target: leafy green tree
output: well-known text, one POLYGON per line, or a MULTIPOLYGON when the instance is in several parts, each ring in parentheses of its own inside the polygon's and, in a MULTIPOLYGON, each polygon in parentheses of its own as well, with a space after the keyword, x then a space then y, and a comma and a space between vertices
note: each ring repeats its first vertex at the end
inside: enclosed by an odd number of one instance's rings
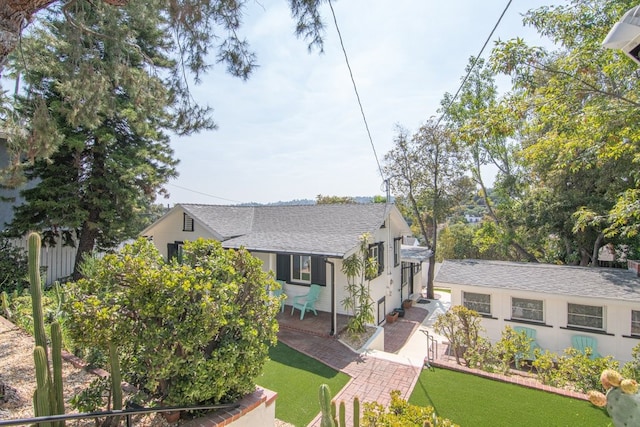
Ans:
MULTIPOLYGON (((434 324, 434 328, 436 332, 443 335, 448 340, 449 344, 453 350, 457 364, 461 364, 461 359, 466 357, 466 352, 477 347, 483 338, 479 335, 483 330, 481 323, 482 318, 477 312, 460 305, 456 305, 446 312, 438 316, 434 324)), ((469 360, 465 361, 469 366, 469 360)))
POLYGON ((117 343, 124 379, 163 402, 177 405, 227 401, 255 390, 255 378, 261 373, 271 345, 275 345, 277 328, 276 315, 280 305, 266 293, 267 285, 276 285, 266 272, 262 271, 261 262, 244 250, 224 250, 218 242, 199 239, 194 242, 186 242, 183 248, 183 265, 174 260, 171 264, 165 263, 153 244, 145 239, 138 239, 134 244, 125 246, 119 253, 106 255, 102 260, 92 259, 85 264, 85 278, 68 285, 65 323, 73 340, 86 349, 101 348, 104 352, 109 342, 117 343))
POLYGON ((497 227, 502 228, 504 236, 515 253, 513 258, 536 262, 536 258, 527 247, 529 240, 518 225, 518 214, 514 212, 523 196, 526 187, 523 174, 524 169, 515 158, 519 145, 513 137, 517 134, 519 120, 513 116, 509 104, 498 98, 494 72, 484 64, 484 60, 472 58, 466 69, 468 74, 465 78, 458 97, 455 100, 451 94, 445 94, 442 103, 443 117, 454 138, 459 140, 469 152, 471 177, 478 186, 487 210, 488 218, 495 222, 497 227), (483 170, 489 164, 497 170, 491 199, 489 190, 486 185, 483 170))
MULTIPOLYGON (((413 224, 417 227, 424 242, 437 255, 438 224, 445 219, 448 213, 473 193, 473 186, 470 180, 465 174, 466 154, 462 147, 450 138, 450 134, 441 126, 432 119, 424 125, 410 138, 406 129, 399 128, 394 147, 385 156, 385 173, 388 177, 392 189, 402 197, 398 201, 405 202, 413 224)), ((427 297, 433 298, 433 281, 435 264, 431 261, 428 272, 427 297)))
POLYGON ((458 223, 446 227, 438 234, 438 250, 436 254, 436 261, 441 262, 446 259, 481 259, 479 250, 474 243, 475 234, 477 227, 473 225, 458 223))
POLYGON ((617 243, 620 236, 633 236, 638 228, 635 201, 639 186, 638 163, 640 159, 640 119, 638 92, 637 66, 620 52, 602 48, 601 43, 608 31, 634 3, 629 1, 613 1, 595 0, 586 2, 574 0, 565 5, 541 8, 527 13, 523 21, 554 43, 554 50, 530 46, 520 39, 499 43, 491 58, 492 69, 511 75, 514 87, 508 98, 512 113, 519 121, 518 131, 521 147, 519 155, 526 169, 533 190, 521 204, 520 215, 529 230, 544 230, 545 234, 559 236, 565 248, 563 256, 559 261, 584 265, 597 265, 598 248, 609 242, 617 243), (537 215, 529 214, 533 206, 537 215))

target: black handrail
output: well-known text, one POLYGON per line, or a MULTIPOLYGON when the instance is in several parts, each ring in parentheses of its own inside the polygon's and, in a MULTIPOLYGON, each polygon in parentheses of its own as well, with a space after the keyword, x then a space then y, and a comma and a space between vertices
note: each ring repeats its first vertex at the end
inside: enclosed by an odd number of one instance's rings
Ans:
POLYGON ((0 426, 12 426, 37 424, 49 422, 106 417, 126 417, 126 423, 127 427, 131 427, 131 416, 135 415, 166 412, 200 410, 229 409, 235 409, 239 407, 238 403, 232 404, 204 405, 185 406, 159 407, 146 408, 142 407, 138 408, 129 408, 122 410, 101 411, 88 413, 66 414, 36 417, 31 418, 4 420, 0 420, 0 426))

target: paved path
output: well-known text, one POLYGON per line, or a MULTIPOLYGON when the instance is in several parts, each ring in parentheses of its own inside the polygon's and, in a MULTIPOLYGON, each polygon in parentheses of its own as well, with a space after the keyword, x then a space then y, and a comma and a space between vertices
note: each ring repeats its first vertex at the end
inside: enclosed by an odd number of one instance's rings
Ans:
MULTIPOLYGON (((347 424, 352 425, 353 417, 352 406, 353 398, 357 396, 360 400, 362 413, 364 402, 378 402, 386 407, 391 402, 390 391, 399 390, 402 398, 408 399, 420 375, 427 352, 427 331, 436 316, 447 309, 438 300, 431 303, 417 306, 407 310, 405 318, 385 328, 385 348, 390 352, 370 351, 358 354, 336 339, 316 336, 293 330, 281 329, 278 335, 280 341, 350 376, 351 379, 341 391, 332 390, 336 402, 345 401, 347 424)), ((320 425, 319 414, 308 426, 315 427, 320 425)))
MULTIPOLYGON (((314 336, 291 330, 281 330, 279 334, 279 340, 301 352, 321 361, 335 369, 345 373, 352 378, 347 385, 337 393, 333 390, 335 401, 345 401, 347 423, 351 426, 353 421, 352 406, 353 398, 357 396, 362 403, 375 401, 385 406, 390 402, 390 391, 395 390, 400 390, 402 398, 407 398, 413 389, 422 368, 374 357, 366 354, 357 354, 334 338, 326 338, 314 336)), ((319 415, 309 426, 320 426, 319 415)), ((318 404, 316 401, 309 404, 318 404)))

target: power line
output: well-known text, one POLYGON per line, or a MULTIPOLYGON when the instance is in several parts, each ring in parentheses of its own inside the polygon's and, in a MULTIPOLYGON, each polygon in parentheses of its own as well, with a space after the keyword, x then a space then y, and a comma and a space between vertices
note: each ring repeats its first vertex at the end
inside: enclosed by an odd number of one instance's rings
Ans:
POLYGON ((239 204, 243 202, 235 200, 225 198, 213 195, 199 191, 184 187, 175 184, 169 183, 167 184, 169 185, 187 191, 206 196, 218 199, 235 203, 239 204))
POLYGON ((438 126, 448 110, 458 96, 464 85, 468 79, 476 64, 478 60, 481 56, 484 50, 491 39, 494 33, 511 4, 513 0, 509 0, 502 13, 493 28, 491 32, 485 41, 479 53, 474 59, 472 64, 463 80, 455 94, 446 107, 436 123, 436 127, 438 126))
POLYGON ((381 176, 384 181, 385 179, 382 168, 379 161, 375 147, 361 101, 351 67, 348 58, 347 54, 339 28, 337 20, 333 6, 331 0, 328 1, 331 11, 332 15, 346 63, 352 83, 357 100, 364 123, 366 130, 375 159, 381 176))

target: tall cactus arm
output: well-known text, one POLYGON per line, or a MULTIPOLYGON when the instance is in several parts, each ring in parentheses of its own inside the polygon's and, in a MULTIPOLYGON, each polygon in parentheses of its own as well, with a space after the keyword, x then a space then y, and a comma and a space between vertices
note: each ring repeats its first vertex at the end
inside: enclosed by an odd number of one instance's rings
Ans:
MULTIPOLYGON (((51 342, 52 346, 51 353, 53 377, 53 384, 52 388, 53 402, 55 410, 54 414, 64 414, 63 382, 62 375, 62 339, 61 328, 58 322, 51 323, 51 342)), ((64 422, 63 422, 57 425, 64 425, 64 422)))
POLYGON ((31 232, 28 237, 28 267, 30 288, 30 292, 32 299, 32 307, 34 326, 34 335, 36 346, 42 347, 46 357, 47 351, 47 340, 44 325, 44 319, 42 305, 42 291, 40 275, 40 258, 41 240, 39 234, 31 232))
POLYGON ((325 384, 321 384, 319 391, 319 400, 322 414, 321 419, 321 427, 335 427, 335 423, 333 419, 331 408, 331 393, 329 387, 325 384))
MULTIPOLYGON (((51 409, 49 397, 51 392, 49 391, 50 385, 48 371, 48 365, 45 351, 42 347, 38 346, 34 350, 34 359, 36 371, 36 389, 34 393, 34 414, 38 417, 51 415, 51 409)), ((41 423, 40 426, 48 427, 52 427, 52 423, 41 423)))

